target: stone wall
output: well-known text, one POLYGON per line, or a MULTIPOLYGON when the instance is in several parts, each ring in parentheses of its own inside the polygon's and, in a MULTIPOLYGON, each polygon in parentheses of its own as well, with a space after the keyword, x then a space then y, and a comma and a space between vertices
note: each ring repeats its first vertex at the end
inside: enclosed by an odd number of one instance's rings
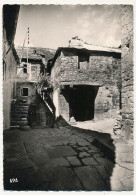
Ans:
POLYGON ((17 69, 17 78, 18 82, 19 80, 23 82, 26 81, 24 82, 29 81, 36 82, 38 79, 39 74, 40 76, 40 64, 36 63, 32 64, 33 63, 28 63, 28 65, 26 62, 22 62, 21 64, 17 69), (27 64, 27 73, 24 73, 23 69, 25 68, 23 68, 25 63, 26 64, 27 64))
POLYGON ((38 78, 38 77, 40 74, 40 64, 31 64, 31 76, 30 80, 33 82, 37 82, 38 78))
POLYGON ((121 41, 122 51, 122 70, 121 68, 122 74, 122 112, 123 124, 123 128, 125 132, 126 139, 132 139, 133 137, 133 105, 134 101, 133 94, 133 6, 131 5, 122 5, 122 15, 121 19, 122 23, 121 35, 122 39, 121 41))
POLYGON ((17 70, 16 71, 17 64, 17 60, 15 56, 15 52, 13 46, 14 48, 13 44, 12 47, 7 40, 6 36, 6 32, 4 28, 3 30, 3 41, 4 39, 3 46, 3 129, 7 129, 10 128, 10 121, 11 103, 12 99, 14 99, 16 95, 16 87, 15 78, 17 70))
POLYGON ((120 105, 119 104, 120 100, 119 91, 117 87, 118 86, 102 86, 104 87, 99 87, 99 88, 95 101, 95 119, 97 120, 101 120, 105 118, 111 118, 111 117, 115 118, 116 116, 116 111, 119 110, 120 105))
POLYGON ((43 127, 51 127, 53 126, 54 118, 53 114, 52 114, 47 106, 43 100, 37 92, 35 86, 35 84, 31 82, 17 82, 17 103, 16 101, 18 107, 22 106, 22 108, 23 110, 23 106, 26 107, 25 105, 26 104, 29 107, 28 112, 28 123, 30 127, 40 126, 43 127), (28 96, 23 96, 22 93, 22 89, 24 88, 28 88, 28 96), (23 105, 21 102, 23 102, 22 101, 26 103, 23 105))
POLYGON ((55 63, 52 71, 52 82, 54 83, 54 87, 57 88, 60 82, 76 82, 83 83, 85 82, 98 83, 102 85, 117 85, 120 81, 121 65, 121 61, 120 59, 116 57, 108 56, 100 54, 99 56, 97 55, 90 56, 88 67, 87 69, 82 69, 78 68, 78 57, 76 53, 63 51, 59 57, 57 59, 55 63), (55 73, 54 75, 53 73, 54 71, 55 73))
POLYGON ((35 102, 36 96, 36 89, 34 85, 34 83, 28 82, 17 82, 17 88, 16 86, 17 94, 16 93, 17 100, 26 100, 27 104, 30 104, 35 102), (23 96, 22 93, 23 88, 28 88, 28 96, 23 96))
POLYGON ((90 80, 102 83, 104 86, 108 86, 117 85, 121 82, 120 77, 121 79, 121 59, 115 58, 111 56, 90 56, 89 65, 90 69, 88 73, 89 80, 90 80))

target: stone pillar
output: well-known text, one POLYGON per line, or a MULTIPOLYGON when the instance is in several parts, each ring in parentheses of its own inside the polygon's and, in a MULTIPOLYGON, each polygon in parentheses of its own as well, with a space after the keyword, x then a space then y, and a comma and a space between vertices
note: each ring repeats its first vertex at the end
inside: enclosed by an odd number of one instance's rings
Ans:
POLYGON ((59 88, 57 89, 53 92, 53 101, 55 108, 56 112, 55 110, 55 116, 56 118, 59 117, 60 114, 59 109, 59 99, 60 89, 59 88))
POLYGON ((122 112, 123 124, 123 128, 126 140, 133 140, 133 105, 134 101, 133 94, 133 6, 131 5, 122 5, 121 10, 122 8, 122 12, 121 20, 122 24, 121 35, 121 39, 122 55, 121 60, 122 68, 121 66, 122 80, 122 112))

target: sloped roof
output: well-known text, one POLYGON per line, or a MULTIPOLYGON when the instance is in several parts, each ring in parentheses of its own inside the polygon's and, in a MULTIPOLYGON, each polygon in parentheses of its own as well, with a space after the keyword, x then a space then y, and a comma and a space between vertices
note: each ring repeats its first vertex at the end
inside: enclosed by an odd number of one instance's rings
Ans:
POLYGON ((4 6, 3 4, 3 22, 4 28, 5 26, 7 40, 8 40, 11 45, 13 41, 14 43, 15 32, 16 34, 16 29, 18 18, 20 7, 20 5, 9 5, 5 4, 4 6))
POLYGON ((100 46, 89 44, 84 43, 83 46, 83 48, 91 51, 99 51, 112 52, 121 53, 121 49, 120 48, 116 48, 110 47, 100 46))
MULTIPOLYGON (((37 60, 41 60, 42 58, 42 56, 34 52, 37 51, 31 48, 28 48, 28 58, 30 59, 37 60)), ((21 59, 21 57, 26 59, 27 57, 27 49, 25 46, 22 51, 22 47, 17 47, 16 50, 19 58, 21 59)))
MULTIPOLYGON (((55 52, 55 50, 46 48, 32 47, 28 47, 28 58, 34 60, 41 60, 42 58, 42 56, 44 56, 46 61, 47 61, 54 56, 55 52)), ((20 46, 19 45, 16 49, 17 53, 19 58, 21 58, 21 54, 22 56, 22 58, 25 59, 27 58, 27 49, 25 46, 23 49, 23 53, 22 51, 22 47, 20 46)))
POLYGON ((85 42, 77 36, 76 37, 72 37, 72 38, 69 42, 69 47, 74 48, 82 49, 86 49, 92 51, 101 51, 110 52, 114 52, 121 53, 121 49, 118 47, 119 48, 111 47, 101 46, 90 44, 86 42, 85 42))

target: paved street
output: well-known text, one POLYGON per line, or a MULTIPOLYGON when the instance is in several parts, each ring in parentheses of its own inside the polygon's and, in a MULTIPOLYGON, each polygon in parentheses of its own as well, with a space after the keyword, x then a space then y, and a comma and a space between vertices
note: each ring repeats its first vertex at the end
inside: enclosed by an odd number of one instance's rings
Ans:
POLYGON ((110 137, 114 137, 113 128, 115 123, 115 119, 113 118, 107 118, 109 119, 94 120, 79 122, 77 122, 76 127, 77 127, 88 130, 90 129, 91 130, 104 133, 108 133, 112 136, 110 137))
POLYGON ((97 191, 118 190, 128 190, 132 188, 131 184, 132 180, 133 170, 127 169, 127 173, 125 168, 120 167, 107 158, 101 150, 94 146, 94 137, 91 131, 80 130, 77 128, 68 126, 68 127, 53 128, 43 129, 34 129, 27 131, 12 130, 8 130, 4 132, 4 151, 5 157, 4 162, 4 166, 5 190, 31 190, 70 191, 74 190, 75 191, 89 191, 93 190, 97 191), (122 182, 126 173, 128 176, 130 182, 127 181, 127 185, 131 185, 126 187, 126 184, 122 182), (13 177, 15 180, 13 183, 13 177), (113 169, 116 167, 116 170, 113 169), (118 174, 120 171, 120 175, 118 174))

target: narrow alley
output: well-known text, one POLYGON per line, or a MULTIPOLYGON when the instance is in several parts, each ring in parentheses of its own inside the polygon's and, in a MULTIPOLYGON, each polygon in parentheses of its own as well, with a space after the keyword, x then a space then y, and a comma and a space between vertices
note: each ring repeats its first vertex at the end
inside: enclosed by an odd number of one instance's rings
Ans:
POLYGON ((75 5, 37 4, 32 5, 22 4, 11 5, 7 4, 3 4, 3 83, 2 87, 3 99, 3 107, 1 106, 3 113, 3 154, 2 158, 3 166, 3 191, 15 191, 134 191, 134 103, 133 42, 133 5, 117 4, 119 5, 90 5, 79 4, 75 5))

